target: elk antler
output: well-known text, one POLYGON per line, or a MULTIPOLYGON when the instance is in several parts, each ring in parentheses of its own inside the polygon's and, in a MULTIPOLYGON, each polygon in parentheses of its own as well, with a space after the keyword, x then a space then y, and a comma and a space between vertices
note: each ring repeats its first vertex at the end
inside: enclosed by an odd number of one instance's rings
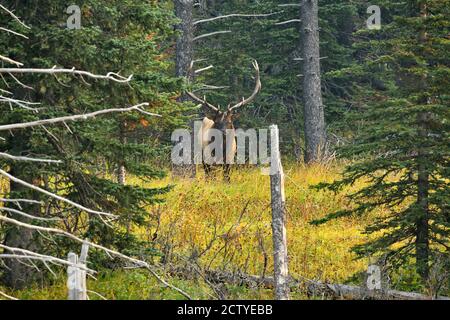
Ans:
POLYGON ((257 95, 261 89, 262 85, 261 86, 260 73, 259 66, 256 60, 253 63, 253 67, 255 68, 256 72, 256 81, 255 88, 252 94, 249 98, 245 99, 244 99, 239 103, 235 105, 228 109, 230 111, 232 111, 249 103, 254 100, 257 95))
POLYGON ((207 107, 215 112, 218 112, 219 110, 220 109, 211 104, 206 101, 206 98, 202 99, 198 97, 193 93, 191 92, 187 92, 187 95, 193 99, 194 100, 198 102, 207 107))

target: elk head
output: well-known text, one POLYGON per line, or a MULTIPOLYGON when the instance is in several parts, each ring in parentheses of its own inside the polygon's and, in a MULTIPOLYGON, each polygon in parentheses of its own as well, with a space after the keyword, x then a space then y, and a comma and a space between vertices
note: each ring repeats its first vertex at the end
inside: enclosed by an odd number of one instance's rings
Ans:
MULTIPOLYGON (((187 93, 193 100, 198 102, 209 110, 211 115, 204 119, 199 138, 203 149, 207 148, 210 141, 209 134, 212 129, 220 130, 223 136, 223 152, 221 160, 223 160, 218 162, 223 164, 224 172, 224 177, 226 181, 230 182, 230 163, 232 163, 236 153, 236 138, 234 129, 234 121, 237 109, 253 101, 261 89, 260 73, 258 63, 254 60, 253 65, 256 71, 256 82, 255 87, 251 96, 234 105, 229 105, 227 109, 223 111, 206 101, 206 98, 201 99, 194 94, 190 92, 187 93), (231 130, 233 134, 229 135, 229 130, 231 130), (227 148, 226 146, 231 146, 231 148, 227 148)), ((207 176, 210 171, 210 165, 203 162, 207 176)))
POLYGON ((253 101, 261 89, 260 70, 257 61, 253 61, 253 66, 256 71, 256 82, 254 90, 251 96, 246 99, 243 97, 242 101, 234 105, 228 105, 227 109, 222 111, 219 107, 217 107, 206 101, 205 97, 202 99, 197 96, 191 92, 186 92, 194 101, 199 102, 203 106, 207 108, 212 116, 207 116, 210 120, 214 121, 214 128, 225 132, 226 129, 234 129, 234 118, 236 114, 237 109, 253 101))

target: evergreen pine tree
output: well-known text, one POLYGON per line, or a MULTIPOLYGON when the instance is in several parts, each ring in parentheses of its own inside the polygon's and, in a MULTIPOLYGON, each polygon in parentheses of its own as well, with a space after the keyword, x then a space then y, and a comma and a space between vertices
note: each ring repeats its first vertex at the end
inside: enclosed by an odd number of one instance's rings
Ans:
MULTIPOLYGON (((24 2, 8 1, 4 4, 31 26, 26 41, 1 31, 0 52, 25 63, 27 67, 50 68, 54 65, 87 70, 101 75, 112 71, 125 75, 134 74, 134 79, 130 86, 103 81, 96 81, 69 76, 23 75, 19 81, 33 87, 29 90, 7 76, 8 89, 18 97, 41 103, 38 113, 20 108, 12 108, 3 102, 0 106, 0 124, 7 124, 84 113, 110 108, 122 108, 146 101, 150 105, 147 111, 162 114, 161 120, 138 113, 106 115, 93 120, 41 127, 2 133, 4 140, 0 140, 0 150, 15 155, 43 155, 64 161, 61 165, 25 164, 1 160, 0 165, 22 179, 88 207, 110 212, 120 217, 109 227, 97 217, 91 216, 77 209, 29 192, 12 182, 8 196, 12 198, 28 198, 43 201, 44 205, 27 205, 23 209, 36 216, 63 218, 64 224, 58 226, 78 235, 129 254, 142 253, 145 248, 131 232, 133 227, 147 223, 149 218, 148 205, 162 200, 161 196, 169 188, 151 188, 121 183, 116 178, 120 166, 130 174, 146 181, 164 175, 161 170, 149 164, 151 160, 170 153, 170 132, 185 120, 179 115, 184 111, 175 103, 180 90, 180 81, 172 77, 172 61, 167 58, 172 50, 174 17, 168 3, 159 4, 142 0, 108 1, 89 0, 77 2, 81 9, 81 29, 70 30, 66 28, 67 1, 54 1, 24 2)), ((1 233, 3 241, 12 247, 37 248, 43 253, 65 255, 73 243, 66 239, 56 238, 57 246, 53 246, 40 236, 23 229, 6 225, 1 233)), ((18 288, 29 283, 31 269, 12 259, 10 268, 3 268, 6 284, 18 288)), ((1 15, 1 23, 14 29, 18 25, 7 16, 1 15)))
POLYGON ((369 42, 358 42, 357 49, 366 62, 342 72, 352 75, 355 80, 367 79, 384 81, 383 90, 372 85, 359 87, 360 96, 366 100, 364 111, 353 114, 349 120, 355 126, 359 123, 362 129, 358 134, 354 143, 343 148, 341 154, 354 160, 346 169, 341 180, 318 186, 337 192, 359 180, 363 180, 366 186, 348 195, 354 206, 350 209, 336 212, 313 222, 319 224, 337 218, 353 215, 360 216, 380 207, 384 208, 387 213, 376 217, 374 222, 368 226, 365 233, 373 235, 373 239, 352 249, 361 257, 383 254, 396 269, 403 263, 414 261, 417 272, 425 283, 428 279, 431 266, 440 259, 449 260, 450 230, 449 147, 449 80, 450 62, 448 58, 449 40, 449 1, 421 1, 407 2, 390 1, 383 4, 383 25, 381 31, 360 31, 358 36, 370 37, 369 42))

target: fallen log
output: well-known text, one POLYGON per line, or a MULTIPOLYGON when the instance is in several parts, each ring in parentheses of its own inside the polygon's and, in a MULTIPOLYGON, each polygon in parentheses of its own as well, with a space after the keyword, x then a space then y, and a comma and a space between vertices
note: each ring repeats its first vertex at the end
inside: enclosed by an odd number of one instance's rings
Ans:
MULTIPOLYGON (((340 284, 333 284, 307 279, 303 280, 299 280, 291 278, 290 283, 291 290, 302 289, 306 292, 308 296, 323 296, 344 299, 363 299, 386 300, 432 300, 433 298, 423 294, 411 292, 406 292, 394 290, 369 290, 365 288, 356 286, 340 284)), ((237 285, 254 286, 261 286, 272 289, 274 282, 273 277, 268 277, 262 278, 258 276, 241 274, 236 274, 219 271, 206 271, 205 273, 210 282, 216 281, 229 283, 237 285)), ((438 296, 433 300, 450 300, 449 297, 438 296)))
MULTIPOLYGON (((439 296, 435 297, 413 292, 407 292, 395 290, 369 290, 366 288, 357 286, 340 284, 334 284, 308 279, 299 280, 291 277, 289 284, 292 291, 303 291, 310 297, 324 297, 334 299, 365 300, 450 300, 450 297, 439 296)), ((224 271, 210 270, 202 272, 204 278, 209 282, 213 284, 229 284, 239 286, 254 287, 252 288, 262 287, 268 289, 274 289, 274 281, 273 277, 262 277, 240 273, 233 273, 224 271)), ((179 267, 171 269, 170 273, 179 277, 183 277, 188 275, 192 277, 194 271, 187 267, 179 267)))

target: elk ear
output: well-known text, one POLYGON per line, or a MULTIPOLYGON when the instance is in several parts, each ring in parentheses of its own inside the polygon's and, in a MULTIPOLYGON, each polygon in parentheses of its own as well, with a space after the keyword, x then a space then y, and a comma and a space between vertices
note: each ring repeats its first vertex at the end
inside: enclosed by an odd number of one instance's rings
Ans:
POLYGON ((223 114, 224 113, 219 110, 217 110, 213 115, 212 119, 219 120, 220 120, 221 116, 222 117, 223 114))
POLYGON ((213 114, 214 113, 208 112, 204 112, 204 116, 209 119, 214 119, 213 114))
POLYGON ((212 119, 216 119, 219 111, 216 111, 208 110, 204 113, 207 118, 212 119))

